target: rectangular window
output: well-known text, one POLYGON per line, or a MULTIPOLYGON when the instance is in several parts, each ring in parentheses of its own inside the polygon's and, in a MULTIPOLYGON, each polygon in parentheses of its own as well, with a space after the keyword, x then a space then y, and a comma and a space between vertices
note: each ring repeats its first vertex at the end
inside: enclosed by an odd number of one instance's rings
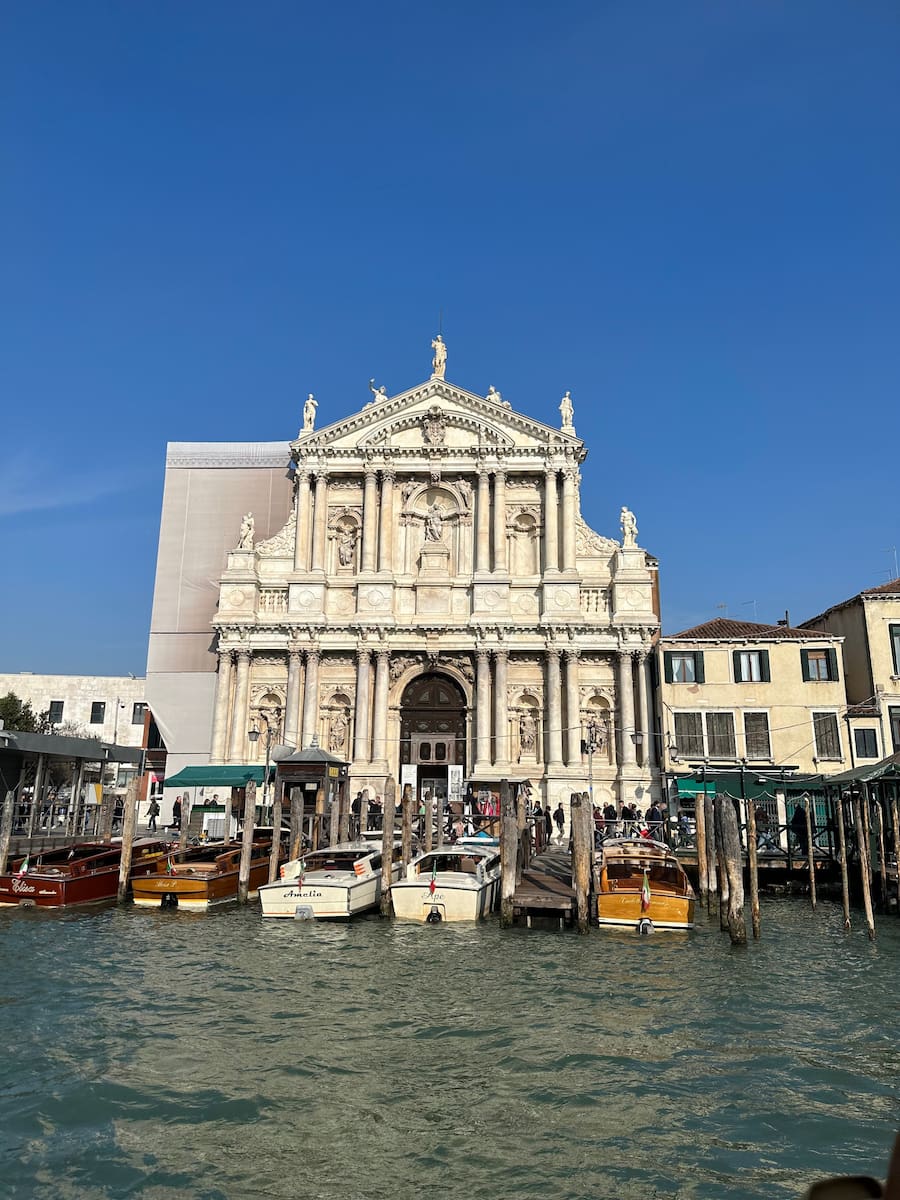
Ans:
POLYGON ((771 755, 768 712, 744 712, 744 728, 746 753, 747 759, 769 759, 771 755))
POLYGON ((736 682, 770 682, 769 663, 769 655, 767 650, 757 650, 739 651, 733 651, 734 677, 736 682))
POLYGON ((90 724, 95 725, 104 723, 105 719, 106 703, 96 701, 91 704, 90 724))
POLYGON ((841 759, 841 751, 837 716, 833 713, 821 712, 813 712, 813 718, 816 752, 816 757, 822 759, 841 759))
POLYGON ((804 681, 836 681, 838 677, 836 652, 833 648, 819 649, 805 649, 801 650, 801 662, 804 681))
POLYGON ((690 713, 674 713, 675 740, 677 753, 683 758, 704 757, 704 744, 702 718, 702 714, 696 712, 690 713))
POLYGON ((892 752, 900 751, 900 708, 889 708, 889 716, 892 744, 892 752))
POLYGON ((893 674, 900 677, 900 625, 892 623, 889 627, 889 634, 892 654, 893 668, 893 674))
POLYGON ((57 725, 62 723, 64 710, 64 701, 60 700, 52 700, 49 706, 48 720, 50 725, 57 725))
POLYGON ((131 724, 136 725, 143 725, 146 711, 146 703, 142 702, 137 702, 133 704, 131 724))
POLYGON ((736 749, 733 712, 711 712, 706 714, 708 753, 710 758, 719 759, 736 757, 736 749))
POLYGON ((860 728, 854 730, 855 750, 857 758, 878 758, 877 739, 877 731, 873 728, 860 728))
POLYGON ((665 651, 664 656, 665 678, 668 683, 701 683, 705 682, 703 655, 701 651, 693 652, 665 651))

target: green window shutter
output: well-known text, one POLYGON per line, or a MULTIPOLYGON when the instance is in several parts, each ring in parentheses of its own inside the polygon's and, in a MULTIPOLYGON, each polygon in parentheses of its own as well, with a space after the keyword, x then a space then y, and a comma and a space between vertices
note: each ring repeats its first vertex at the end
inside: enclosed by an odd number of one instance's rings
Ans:
POLYGON ((801 657, 802 677, 804 681, 809 681, 810 679, 809 657, 808 650, 804 648, 801 648, 800 653, 801 657))
POLYGON ((760 651, 760 670, 762 682, 771 682, 769 656, 769 651, 764 649, 760 651))
POLYGON ((735 650, 732 652, 733 656, 733 662, 734 682, 742 682, 741 667, 741 651, 735 650))
POLYGON ((827 648, 826 652, 828 664, 828 675, 830 680, 834 681, 838 680, 837 654, 835 648, 827 648))
POLYGON ((665 651, 663 656, 664 658, 664 671, 665 681, 668 683, 673 683, 672 652, 665 651))
POLYGON ((703 652, 694 652, 695 670, 695 681, 698 683, 705 683, 704 656, 703 652))

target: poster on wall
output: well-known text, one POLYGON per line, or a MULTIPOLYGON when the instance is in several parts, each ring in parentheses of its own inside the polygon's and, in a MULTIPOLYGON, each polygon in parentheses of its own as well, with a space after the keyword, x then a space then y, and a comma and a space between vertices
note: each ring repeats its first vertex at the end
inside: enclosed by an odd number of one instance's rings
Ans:
POLYGON ((454 765, 452 764, 447 767, 448 773, 448 796, 450 803, 462 801, 463 793, 463 768, 461 764, 454 765))
POLYGON ((418 767, 414 764, 403 764, 401 767, 401 790, 398 802, 402 799, 403 792, 407 784, 411 787, 413 797, 417 795, 417 781, 418 767))

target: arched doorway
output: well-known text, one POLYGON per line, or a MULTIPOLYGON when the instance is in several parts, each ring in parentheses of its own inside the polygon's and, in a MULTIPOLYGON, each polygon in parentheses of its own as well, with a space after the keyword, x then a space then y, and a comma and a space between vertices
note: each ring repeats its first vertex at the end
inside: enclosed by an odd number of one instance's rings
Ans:
POLYGON ((461 767, 464 774, 466 766, 466 698, 459 684, 448 676, 436 673, 426 673, 412 680, 404 690, 400 701, 401 723, 400 758, 401 767, 416 766, 417 792, 421 798, 429 788, 433 795, 446 800, 448 793, 448 767, 461 767))

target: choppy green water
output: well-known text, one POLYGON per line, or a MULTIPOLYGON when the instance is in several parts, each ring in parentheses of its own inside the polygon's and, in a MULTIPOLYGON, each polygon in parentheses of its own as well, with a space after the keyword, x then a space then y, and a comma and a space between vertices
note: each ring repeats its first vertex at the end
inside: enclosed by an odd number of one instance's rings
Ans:
POLYGON ((763 943, 734 952, 716 926, 647 938, 595 930, 589 937, 496 927, 404 926, 371 918, 346 926, 261 921, 256 907, 200 915, 103 910, 67 914, 0 912, 0 993, 5 1047, 0 1066, 0 1195, 47 1198, 337 1198, 678 1197, 795 1197, 819 1175, 865 1170, 883 1175, 890 1143, 900 1119, 896 996, 900 972, 900 921, 884 919, 873 947, 860 930, 843 935, 839 910, 827 905, 814 914, 798 899, 765 903, 763 943))

